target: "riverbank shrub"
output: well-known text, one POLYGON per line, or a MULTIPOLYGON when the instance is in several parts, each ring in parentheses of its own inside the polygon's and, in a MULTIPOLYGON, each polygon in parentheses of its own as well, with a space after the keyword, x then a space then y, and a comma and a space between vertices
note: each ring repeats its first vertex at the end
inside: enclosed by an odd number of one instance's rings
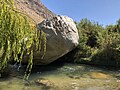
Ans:
POLYGON ((105 27, 104 27, 98 23, 97 22, 93 22, 87 19, 83 19, 79 22, 75 22, 79 31, 79 35, 80 39, 79 38, 79 43, 78 47, 67 55, 64 57, 69 57, 65 60, 70 61, 77 63, 84 63, 97 65, 110 66, 116 66, 116 67, 120 66, 120 24, 120 20, 119 19, 116 25, 109 25, 105 27))

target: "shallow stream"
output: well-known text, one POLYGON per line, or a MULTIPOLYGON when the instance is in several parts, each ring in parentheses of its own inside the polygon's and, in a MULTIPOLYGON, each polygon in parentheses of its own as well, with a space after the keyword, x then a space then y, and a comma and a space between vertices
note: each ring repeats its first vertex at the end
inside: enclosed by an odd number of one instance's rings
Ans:
POLYGON ((2 76, 0 79, 0 90, 120 90, 120 69, 113 69, 96 67, 87 65, 75 64, 66 63, 61 65, 57 64, 53 64, 46 66, 35 66, 32 71, 31 76, 30 74, 29 80, 23 80, 25 68, 23 65, 19 72, 17 69, 18 65, 11 65, 10 64, 9 69, 6 74, 2 75, 2 76))

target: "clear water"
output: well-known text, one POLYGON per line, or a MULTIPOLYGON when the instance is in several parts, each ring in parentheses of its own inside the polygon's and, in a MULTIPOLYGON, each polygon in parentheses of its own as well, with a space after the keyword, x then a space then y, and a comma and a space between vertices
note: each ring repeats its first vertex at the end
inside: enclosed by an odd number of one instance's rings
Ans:
POLYGON ((33 71, 30 76, 29 80, 23 80, 23 78, 25 69, 24 65, 20 70, 21 71, 17 71, 17 66, 11 65, 10 64, 9 69, 6 74, 2 75, 3 77, 0 78, 0 90, 120 90, 120 71, 119 69, 115 70, 117 69, 100 68, 87 65, 64 63, 66 64, 61 65, 57 64, 45 66, 35 66, 32 71, 33 71))

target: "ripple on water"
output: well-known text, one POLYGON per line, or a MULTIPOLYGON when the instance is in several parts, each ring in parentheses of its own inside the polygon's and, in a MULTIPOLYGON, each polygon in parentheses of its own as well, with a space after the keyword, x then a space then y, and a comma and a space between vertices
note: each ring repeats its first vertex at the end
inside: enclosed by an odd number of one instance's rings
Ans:
POLYGON ((24 81, 21 77, 23 77, 25 68, 21 68, 21 71, 20 71, 16 73, 16 71, 14 67, 10 67, 12 68, 10 74, 10 76, 6 79, 1 79, 0 77, 0 90, 120 90, 120 79, 116 77, 118 76, 119 78, 119 71, 112 71, 86 65, 70 64, 64 64, 64 65, 59 67, 54 65, 55 66, 49 66, 37 67, 37 68, 31 75, 28 82, 24 81), (47 88, 48 87, 50 88, 47 88))

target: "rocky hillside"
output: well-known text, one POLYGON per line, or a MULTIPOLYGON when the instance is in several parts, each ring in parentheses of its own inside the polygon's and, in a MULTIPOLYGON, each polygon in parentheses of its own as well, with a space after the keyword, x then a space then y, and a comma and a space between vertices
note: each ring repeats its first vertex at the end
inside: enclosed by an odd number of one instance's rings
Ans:
POLYGON ((40 0, 13 0, 15 1, 15 5, 17 9, 18 9, 22 12, 26 14, 34 20, 37 24, 41 22, 45 19, 47 19, 51 17, 55 16, 55 14, 49 10, 44 6, 40 0))

